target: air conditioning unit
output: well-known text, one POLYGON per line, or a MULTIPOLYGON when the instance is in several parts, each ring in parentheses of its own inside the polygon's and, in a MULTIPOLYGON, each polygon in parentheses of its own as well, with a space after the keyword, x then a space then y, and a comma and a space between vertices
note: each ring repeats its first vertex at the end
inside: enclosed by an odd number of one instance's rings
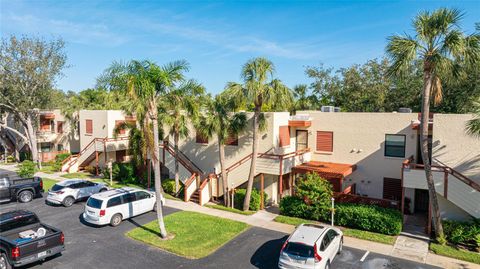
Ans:
POLYGON ((409 108, 402 107, 398 109, 398 112, 401 113, 412 113, 412 110, 413 109, 409 108))
POLYGON ((333 106, 322 106, 321 109, 322 112, 335 112, 335 107, 333 106))

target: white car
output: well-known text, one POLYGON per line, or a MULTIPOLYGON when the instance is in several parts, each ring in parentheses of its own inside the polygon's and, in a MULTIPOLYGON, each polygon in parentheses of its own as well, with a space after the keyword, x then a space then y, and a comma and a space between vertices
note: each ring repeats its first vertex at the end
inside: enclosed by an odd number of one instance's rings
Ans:
MULTIPOLYGON (((128 187, 111 190, 93 195, 89 198, 85 206, 85 210, 83 214, 83 218, 86 222, 97 225, 104 225, 109 224, 114 227, 119 225, 124 220, 147 212, 156 210, 156 199, 155 192, 146 190, 128 187)), ((162 205, 166 202, 162 195, 160 198, 162 205)))
POLYGON ((285 242, 282 247, 279 259, 278 267, 281 269, 308 269, 329 269, 332 262, 336 255, 342 251, 343 247, 343 234, 339 229, 328 226, 323 226, 312 224, 301 224, 289 237, 285 242))
POLYGON ((108 189, 105 184, 101 183, 92 182, 87 180, 77 179, 68 179, 55 184, 48 192, 47 198, 47 202, 54 204, 62 204, 66 207, 72 206, 76 201, 88 198, 92 195, 100 192, 107 191, 108 189))

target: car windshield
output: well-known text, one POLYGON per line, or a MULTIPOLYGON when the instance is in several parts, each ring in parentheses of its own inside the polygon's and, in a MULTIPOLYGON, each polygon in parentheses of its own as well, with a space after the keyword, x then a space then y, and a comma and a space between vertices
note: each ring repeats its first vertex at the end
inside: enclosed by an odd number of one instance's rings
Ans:
POLYGON ((51 190, 54 191, 58 191, 64 188, 65 186, 60 185, 56 184, 52 186, 51 190))
POLYGON ((284 252, 285 252, 292 255, 304 257, 314 257, 314 250, 312 246, 304 245, 306 244, 295 243, 289 242, 286 246, 284 250, 284 252))
POLYGON ((104 201, 100 200, 90 197, 87 202, 87 206, 98 209, 100 209, 102 205, 102 202, 104 201))

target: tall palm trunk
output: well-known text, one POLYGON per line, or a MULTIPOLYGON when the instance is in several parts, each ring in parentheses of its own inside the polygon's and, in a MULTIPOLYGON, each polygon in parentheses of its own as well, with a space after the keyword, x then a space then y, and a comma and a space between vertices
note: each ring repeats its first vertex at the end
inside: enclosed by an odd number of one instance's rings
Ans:
POLYGON ((179 148, 178 150, 179 134, 177 130, 176 130, 174 134, 174 143, 175 161, 175 193, 178 194, 179 190, 179 148))
POLYGON ((424 166, 429 193, 429 198, 433 215, 433 223, 435 228, 436 238, 443 238, 444 236, 442 223, 441 222, 440 213, 435 185, 433 180, 433 176, 431 168, 431 160, 430 160, 428 144, 429 124, 430 97, 432 84, 432 72, 428 67, 428 63, 424 63, 427 67, 424 71, 424 85, 422 99, 421 127, 421 154, 424 166))
POLYGON ((251 195, 253 186, 253 182, 255 174, 256 168, 256 164, 258 152, 258 134, 259 128, 258 123, 259 125, 260 110, 261 106, 256 106, 254 111, 253 124, 253 137, 252 156, 247 187, 245 198, 243 206, 243 210, 245 211, 249 210, 251 195))
POLYGON ((228 182, 225 164, 225 146, 223 142, 221 141, 220 136, 218 136, 219 150, 219 155, 221 170, 222 183, 223 189, 223 193, 224 205, 228 207, 231 205, 228 193, 228 182))
POLYGON ((41 169, 41 163, 39 159, 37 143, 36 134, 32 120, 32 119, 31 115, 27 116, 25 120, 27 129, 27 135, 31 152, 32 156, 32 161, 36 164, 39 169, 41 169))
POLYGON ((154 153, 153 159, 154 167, 154 177, 155 191, 157 199, 156 202, 157 213, 157 217, 160 233, 161 238, 167 238, 167 233, 164 222, 163 217, 163 210, 160 197, 161 197, 163 191, 161 186, 160 171, 160 165, 159 158, 160 154, 159 145, 158 120, 158 116, 156 110, 156 104, 153 105, 152 119, 153 123, 154 147, 153 153, 154 153))

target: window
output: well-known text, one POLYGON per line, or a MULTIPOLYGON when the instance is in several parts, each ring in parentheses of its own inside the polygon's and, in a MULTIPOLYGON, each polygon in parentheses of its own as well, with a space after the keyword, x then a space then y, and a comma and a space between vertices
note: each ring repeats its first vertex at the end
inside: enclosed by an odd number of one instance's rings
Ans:
POLYGON ((63 144, 58 144, 57 147, 57 151, 63 151, 64 149, 64 148, 63 144))
POLYGON ((284 251, 292 255, 303 257, 313 257, 314 255, 314 250, 312 246, 310 246, 300 243, 288 242, 286 246, 285 247, 284 251))
POLYGON ((230 133, 228 137, 226 138, 225 143, 227 145, 238 146, 238 134, 230 133))
POLYGON ((285 147, 290 145, 290 130, 288 126, 279 126, 279 146, 281 147, 285 147))
POLYGON ((208 144, 208 137, 202 136, 197 130, 196 135, 196 143, 203 144, 208 144))
POLYGON ((115 128, 118 128, 118 134, 123 135, 127 132, 126 131, 125 128, 119 128, 119 126, 120 126, 126 121, 120 120, 116 120, 115 123, 115 128))
POLYGON ((85 186, 88 187, 92 187, 97 185, 97 183, 89 181, 84 182, 85 186))
POLYGON ((59 134, 63 133, 63 123, 65 122, 61 121, 58 121, 57 124, 57 133, 61 133, 59 134))
POLYGON ((317 131, 316 150, 317 151, 329 152, 333 152, 333 132, 321 131, 317 131))
POLYGON ((89 119, 87 119, 86 122, 86 134, 93 134, 93 121, 89 119))
POLYGON ((63 189, 65 186, 60 185, 56 184, 51 188, 51 191, 55 192, 63 189))
POLYGON ((135 194, 137 202, 139 200, 150 198, 150 194, 147 194, 149 193, 142 191, 137 192, 135 194))
POLYGON ((107 204, 107 208, 120 205, 121 203, 122 205, 121 196, 116 196, 118 197, 114 197, 109 200, 108 200, 107 204))
POLYGON ((127 193, 129 194, 124 194, 123 197, 123 201, 124 203, 128 203, 135 202, 136 200, 136 198, 135 193, 127 193))
POLYGON ((4 188, 8 188, 9 186, 9 182, 8 178, 0 178, 0 189, 4 188))
POLYGON ((400 135, 386 134, 385 137, 385 151, 384 155, 387 157, 399 157, 404 158, 405 156, 405 150, 406 136, 404 135, 400 135))
POLYGON ((306 149, 308 146, 308 131, 306 130, 297 130, 296 133, 296 151, 306 149))
POLYGON ((331 241, 331 240, 327 233, 322 240, 320 248, 321 251, 325 251, 326 249, 329 245, 331 241))
POLYGON ((102 206, 103 201, 101 200, 100 200, 90 197, 87 202, 87 206, 98 209, 100 209, 102 206))

